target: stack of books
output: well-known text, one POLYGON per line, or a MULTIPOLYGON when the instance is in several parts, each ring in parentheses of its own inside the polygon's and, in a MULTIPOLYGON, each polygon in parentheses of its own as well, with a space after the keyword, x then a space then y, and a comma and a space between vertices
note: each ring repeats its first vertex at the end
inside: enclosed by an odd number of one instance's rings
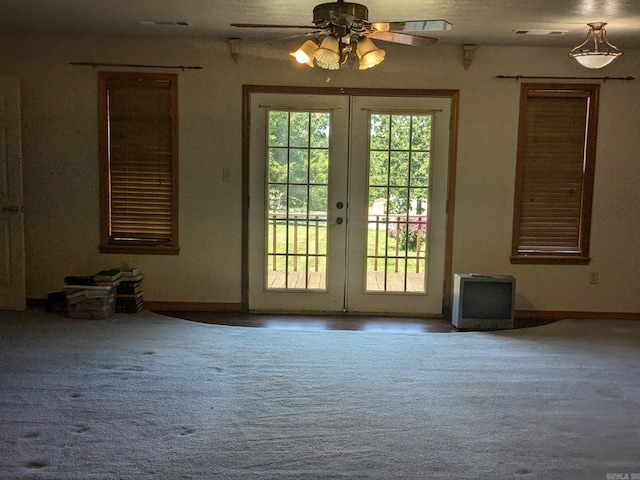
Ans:
POLYGON ((115 311, 121 313, 137 313, 143 309, 143 298, 142 283, 143 275, 139 268, 114 268, 102 270, 92 276, 66 276, 64 280, 66 290, 67 308, 79 304, 86 304, 87 292, 90 292, 92 297, 96 297, 96 292, 108 292, 113 288, 115 295, 115 311))
POLYGON ((117 282, 119 282, 116 288, 116 295, 115 306, 116 312, 125 313, 137 313, 143 309, 143 292, 142 285, 143 273, 137 268, 124 268, 119 270, 120 275, 117 282))
POLYGON ((79 276, 72 275, 68 276, 65 276, 64 281, 64 285, 77 285, 92 286, 94 285, 93 280, 93 276, 79 276))
POLYGON ((118 286, 122 275, 121 269, 109 269, 107 270, 103 270, 97 273, 92 277, 94 285, 101 286, 118 286))

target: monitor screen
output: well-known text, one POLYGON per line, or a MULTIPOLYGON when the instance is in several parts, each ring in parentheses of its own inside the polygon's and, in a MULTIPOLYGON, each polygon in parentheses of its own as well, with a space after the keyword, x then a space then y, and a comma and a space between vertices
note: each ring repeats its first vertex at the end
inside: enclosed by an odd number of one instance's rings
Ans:
POLYGON ((510 319, 512 315, 512 292, 513 284, 510 282, 495 282, 473 281, 473 279, 469 279, 464 282, 462 304, 462 318, 487 319, 510 319))

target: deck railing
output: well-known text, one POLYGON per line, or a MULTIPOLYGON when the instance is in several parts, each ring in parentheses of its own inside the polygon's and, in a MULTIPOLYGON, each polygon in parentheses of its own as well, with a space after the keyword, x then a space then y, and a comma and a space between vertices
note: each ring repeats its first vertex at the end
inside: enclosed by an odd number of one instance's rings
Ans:
POLYGON ((373 248, 369 245, 368 258, 373 260, 373 271, 380 272, 380 262, 382 262, 382 271, 384 271, 384 266, 388 259, 393 259, 393 271, 397 273, 403 271, 409 272, 409 268, 401 269, 402 264, 407 267, 407 260, 411 260, 412 270, 415 269, 415 273, 420 273, 420 268, 426 253, 423 249, 426 238, 427 215, 392 215, 380 214, 368 216, 369 228, 375 230, 373 248), (395 240, 389 249, 389 236, 395 240), (400 237, 404 235, 404 245, 400 237))
MULTIPOLYGON (((421 266, 426 255, 426 233, 427 215, 392 215, 368 215, 368 231, 374 230, 372 245, 369 238, 367 257, 372 263, 374 272, 389 270, 389 260, 392 260, 392 269, 395 273, 404 271, 409 274, 409 268, 416 273, 421 273, 421 266)), ((307 257, 303 271, 319 271, 320 258, 326 256, 325 247, 320 245, 322 230, 326 229, 328 220, 326 213, 295 213, 269 212, 268 219, 271 248, 271 271, 278 271, 278 257, 293 256, 293 265, 286 270, 299 271, 299 257, 307 257), (278 252, 278 243, 285 243, 289 239, 285 252, 278 252), (277 228, 278 224, 288 226, 283 232, 277 228), (299 242, 302 237, 305 241, 299 242)))
POLYGON ((323 212, 321 213, 292 213, 268 212, 268 225, 271 232, 270 237, 272 257, 272 270, 277 272, 277 261, 279 256, 289 255, 293 257, 293 271, 298 271, 298 260, 300 255, 308 256, 312 261, 312 265, 305 265, 305 267, 311 266, 314 272, 319 272, 319 258, 327 255, 325 254, 320 254, 320 234, 322 228, 326 228, 327 222, 327 214, 323 212), (278 242, 287 241, 287 235, 292 236, 292 241, 287 244, 291 249, 287 248, 287 252, 278 254, 278 242), (301 236, 299 230, 304 229, 305 244, 306 248, 301 253, 299 238, 301 236), (279 236, 277 227, 279 224, 284 225, 288 225, 289 231, 285 228, 284 239, 279 236), (313 242, 312 246, 306 245, 310 238, 313 242))

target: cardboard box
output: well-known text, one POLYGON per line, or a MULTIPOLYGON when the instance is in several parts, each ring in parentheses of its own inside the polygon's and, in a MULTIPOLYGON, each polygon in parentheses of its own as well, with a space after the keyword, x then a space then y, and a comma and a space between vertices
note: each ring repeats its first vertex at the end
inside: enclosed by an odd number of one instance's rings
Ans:
POLYGON ((65 290, 68 316, 73 318, 94 319, 104 319, 115 312, 115 299, 116 291, 115 287, 107 286, 66 285, 65 290))

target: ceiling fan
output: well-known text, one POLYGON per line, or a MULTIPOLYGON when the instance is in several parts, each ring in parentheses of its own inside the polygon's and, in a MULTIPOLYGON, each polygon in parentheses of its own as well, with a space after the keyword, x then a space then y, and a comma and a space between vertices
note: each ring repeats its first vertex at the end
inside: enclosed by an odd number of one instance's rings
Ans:
POLYGON ((369 22, 368 17, 368 9, 364 5, 339 0, 335 2, 319 4, 313 10, 313 25, 292 25, 232 23, 231 26, 245 28, 275 28, 308 29, 311 31, 300 36, 318 35, 319 40, 308 40, 295 52, 290 53, 299 63, 331 70, 339 69, 350 57, 357 56, 359 60, 359 69, 368 69, 384 61, 385 51, 377 48, 370 39, 416 46, 435 44, 438 39, 404 32, 442 31, 451 29, 451 24, 444 20, 417 20, 390 22, 369 22))

